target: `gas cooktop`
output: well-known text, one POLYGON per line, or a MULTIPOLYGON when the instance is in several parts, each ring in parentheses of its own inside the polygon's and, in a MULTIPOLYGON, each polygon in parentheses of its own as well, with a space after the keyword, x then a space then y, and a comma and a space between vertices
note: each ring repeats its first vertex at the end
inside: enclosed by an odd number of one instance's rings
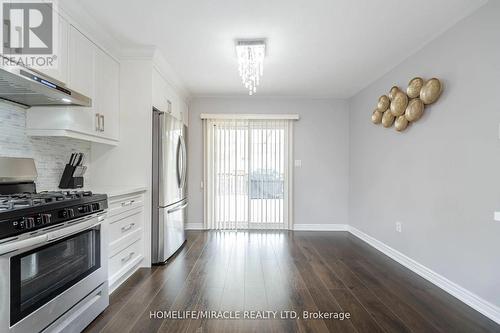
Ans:
POLYGON ((94 194, 89 191, 44 191, 46 192, 34 193, 24 193, 5 195, 0 195, 0 212, 5 211, 48 204, 63 201, 80 199, 84 197, 90 197, 94 194))
POLYGON ((95 194, 89 191, 46 191, 48 192, 31 193, 27 192, 23 193, 6 194, 0 195, 0 239, 6 238, 50 226, 58 224, 92 214, 104 211, 107 207, 107 195, 103 194, 95 194))

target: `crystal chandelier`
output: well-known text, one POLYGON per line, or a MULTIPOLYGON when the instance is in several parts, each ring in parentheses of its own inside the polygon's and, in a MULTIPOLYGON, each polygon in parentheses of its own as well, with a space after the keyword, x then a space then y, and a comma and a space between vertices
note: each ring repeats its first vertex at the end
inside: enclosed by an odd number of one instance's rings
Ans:
POLYGON ((263 74, 263 62, 265 55, 265 42, 262 40, 242 40, 236 42, 236 51, 238 59, 239 71, 243 84, 249 91, 249 95, 253 95, 255 93, 260 82, 260 78, 263 74))

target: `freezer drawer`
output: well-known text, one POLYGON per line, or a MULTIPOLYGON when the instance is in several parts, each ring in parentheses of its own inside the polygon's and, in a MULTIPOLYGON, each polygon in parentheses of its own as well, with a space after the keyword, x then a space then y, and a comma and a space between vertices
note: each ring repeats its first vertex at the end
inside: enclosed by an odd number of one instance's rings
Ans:
POLYGON ((182 246, 186 239, 185 236, 184 224, 186 217, 187 201, 182 201, 176 204, 163 208, 159 208, 158 221, 158 246, 157 257, 154 263, 163 263, 177 251, 182 246))

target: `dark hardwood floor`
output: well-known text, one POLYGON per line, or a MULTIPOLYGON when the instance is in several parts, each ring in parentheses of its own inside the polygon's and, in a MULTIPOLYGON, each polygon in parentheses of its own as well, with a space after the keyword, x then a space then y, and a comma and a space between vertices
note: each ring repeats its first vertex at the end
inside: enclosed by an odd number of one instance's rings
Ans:
POLYGON ((186 245, 168 265, 139 270, 111 296, 110 306, 87 328, 85 332, 282 332, 500 332, 500 326, 346 232, 207 232, 189 231, 186 245), (193 312, 199 314, 206 310, 239 312, 242 317, 245 311, 278 311, 277 319, 160 319, 150 318, 152 312, 172 310, 193 312), (307 320, 302 317, 303 311, 336 313, 347 312, 351 318, 342 320, 326 319, 307 320), (281 311, 296 311, 298 319, 280 319, 281 311))

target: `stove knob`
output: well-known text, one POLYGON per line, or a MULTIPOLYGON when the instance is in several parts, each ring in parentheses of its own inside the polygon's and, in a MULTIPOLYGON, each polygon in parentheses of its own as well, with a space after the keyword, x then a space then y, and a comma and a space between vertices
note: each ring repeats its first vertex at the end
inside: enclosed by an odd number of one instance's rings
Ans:
POLYGON ((33 217, 29 217, 24 219, 25 224, 25 228, 28 229, 33 228, 35 225, 35 219, 33 217))
POLYGON ((19 220, 17 220, 12 222, 12 227, 13 225, 14 229, 19 230, 23 230, 25 227, 25 220, 23 219, 19 220))
POLYGON ((43 219, 42 214, 37 215, 39 216, 34 217, 34 222, 35 226, 39 226, 43 224, 43 219))
POLYGON ((90 205, 86 205, 79 207, 78 210, 80 213, 88 213, 92 211, 92 209, 90 205))
POLYGON ((52 215, 50 214, 41 214, 42 219, 42 223, 45 224, 47 224, 51 222, 51 219, 52 215))
POLYGON ((64 218, 62 219, 70 218, 74 217, 74 213, 73 209, 69 208, 69 209, 60 210, 58 214, 59 218, 64 218))

